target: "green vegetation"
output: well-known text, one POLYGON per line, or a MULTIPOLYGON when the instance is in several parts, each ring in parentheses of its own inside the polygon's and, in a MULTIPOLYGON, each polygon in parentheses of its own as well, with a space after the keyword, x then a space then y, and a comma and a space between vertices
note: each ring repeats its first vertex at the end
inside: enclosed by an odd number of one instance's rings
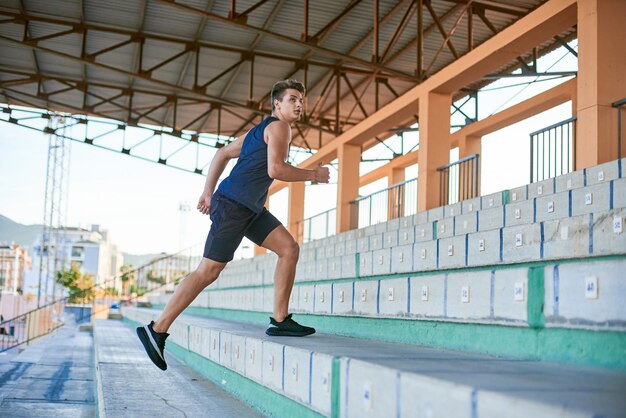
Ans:
POLYGON ((81 273, 76 263, 73 263, 69 269, 65 268, 57 273, 57 277, 56 281, 69 290, 69 303, 90 303, 94 297, 94 277, 87 273, 81 273))

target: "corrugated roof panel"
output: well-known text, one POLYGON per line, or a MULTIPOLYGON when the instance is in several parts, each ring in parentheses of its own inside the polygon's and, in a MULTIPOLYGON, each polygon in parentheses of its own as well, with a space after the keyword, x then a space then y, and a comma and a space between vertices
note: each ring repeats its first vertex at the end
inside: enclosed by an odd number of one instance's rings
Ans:
MULTIPOLYGON (((79 19, 81 11, 80 8, 80 2, 76 0, 50 0, 46 1, 34 0, 22 0, 22 2, 16 0, 16 4, 14 7, 19 8, 20 3, 23 3, 25 9, 30 13, 34 13, 51 16, 61 16, 74 19, 79 19)), ((3 0, 3 4, 8 2, 3 0)))
POLYGON ((300 57, 304 55, 308 49, 294 43, 286 41, 278 40, 269 36, 263 36, 256 49, 258 50, 275 54, 284 55, 291 57, 300 57))
MULTIPOLYGON (((83 0, 86 23, 106 26, 104 31, 89 31, 86 44, 88 54, 129 39, 114 32, 122 28, 191 41, 199 34, 200 40, 249 50, 257 38, 256 50, 287 55, 294 58, 308 55, 309 59, 333 64, 342 61, 331 54, 311 50, 308 46, 297 41, 303 31, 303 1, 269 1, 248 15, 248 25, 266 28, 293 40, 279 40, 268 34, 259 36, 257 31, 240 27, 232 22, 219 22, 162 2, 154 1, 139 2, 83 0)), ((137 42, 96 57, 96 65, 66 59, 39 51, 35 52, 42 74, 82 80, 84 70, 88 81, 159 92, 161 96, 136 93, 133 102, 137 114, 161 103, 165 95, 200 97, 193 89, 195 57, 188 53, 155 70, 151 76, 157 81, 180 85, 185 91, 156 82, 123 74, 97 66, 103 64, 130 72, 136 71, 139 60, 139 48, 137 42)), ((359 46, 351 55, 367 63, 372 59, 372 38, 361 41, 372 29, 372 1, 363 1, 350 11, 342 20, 320 43, 322 47, 345 54, 359 46)), ((208 88, 206 95, 220 97, 235 104, 229 111, 223 110, 222 132, 238 130, 253 113, 236 104, 247 104, 250 62, 244 62, 236 69, 224 75, 208 88)), ((296 63, 257 57, 255 62, 254 99, 262 98, 275 81, 289 76, 303 79, 302 69, 292 76, 296 63)), ((414 14, 386 58, 384 66, 413 75, 416 66, 415 35, 415 18, 414 14)), ((451 62, 453 57, 448 48, 442 46, 443 38, 426 7, 424 11, 425 46, 423 64, 432 74, 451 62), (434 64, 432 57, 441 49, 434 64)), ((81 2, 77 0, 23 0, 27 13, 43 15, 61 20, 78 21, 81 14, 81 2)), ((32 49, 26 45, 17 46, 0 41, 0 79, 10 78, 6 68, 18 68, 32 74, 36 72, 32 49)), ((206 48, 201 50, 199 83, 204 84, 240 59, 240 54, 206 48)), ((317 0, 310 3, 309 35, 314 35, 346 9, 352 0, 317 0)), ((384 18, 395 7, 395 13, 379 25, 379 54, 383 53, 411 1, 380 0, 380 19, 384 18)), ((163 62, 184 49, 182 44, 147 40, 144 48, 143 65, 144 70, 163 62)), ((333 70, 310 64, 308 74, 308 107, 313 107, 333 70)), ((432 0, 432 5, 447 34, 465 6, 444 0, 432 0)), ((352 84, 369 114, 374 111, 374 84, 365 76, 348 72, 352 84)), ((43 41, 40 45, 75 56, 80 54, 82 39, 78 34, 43 41)), ((341 117, 354 122, 362 119, 361 111, 343 79, 341 85, 341 117)), ((177 0, 195 8, 226 17, 231 6, 231 1, 177 0)), ((459 55, 467 53, 467 16, 463 16, 451 39, 459 55)), ((516 20, 518 16, 486 9, 487 19, 500 30, 516 20)), ((476 14, 473 18, 474 42, 477 45, 494 35, 476 14)), ((42 36, 66 29, 70 26, 53 26, 34 20, 31 25, 32 36, 42 36)), ((13 24, 0 24, 0 35, 21 41, 23 25, 13 24)), ((333 121, 335 92, 331 86, 321 107, 325 113, 322 118, 333 121)), ((208 105, 187 105, 178 116, 192 122, 208 105)), ((534 8, 544 0, 499 1, 500 4, 518 8, 534 8)), ((127 114, 110 103, 97 108, 113 117, 125 118, 127 114)), ((150 114, 150 118, 172 123, 172 112, 164 108, 150 114)), ((390 79, 390 83, 399 95, 412 87, 414 83, 390 79)), ((378 100, 381 106, 396 97, 382 84, 378 100)), ((60 99, 74 105, 81 94, 75 91, 56 95, 60 99)), ((0 9, 20 13, 18 0, 6 0, 0 9)), ((206 129, 216 129, 216 116, 212 114, 206 122, 203 117, 195 126, 204 125, 206 129)), ((112 90, 91 86, 88 91, 105 97, 115 95, 112 90)), ((258 0, 239 0, 236 11, 241 12, 255 4, 258 0)), ((368 68, 367 64, 348 63, 343 64, 356 68, 368 68)), ((36 83, 20 87, 31 93, 36 83)), ((31 97, 31 104, 37 102, 45 106, 45 101, 31 97)), ((88 104, 97 104, 100 100, 90 96, 88 104)), ((549 40, 538 48, 552 47, 553 42, 549 40)), ((54 83, 45 82, 45 88, 54 90, 54 83)), ((126 106, 127 96, 115 100, 126 106)), ((501 68, 515 68, 516 62, 511 62, 501 68)), ((334 136, 324 134, 322 143, 334 136)), ((473 84, 485 84, 484 79, 473 84)), ((317 139, 317 131, 310 134, 317 139)))
MULTIPOLYGON (((294 3, 293 0, 290 2, 284 0, 272 1, 264 4, 257 8, 247 15, 247 23, 248 25, 261 28, 273 26, 272 29, 278 33, 282 33, 281 30, 289 21, 277 19, 280 11, 284 8, 287 3, 294 3), (274 14, 275 15, 274 19, 270 21, 270 17, 274 14)), ((256 1, 245 2, 241 0, 237 2, 237 12, 242 13, 251 6, 257 3, 256 1)))
POLYGON ((202 21, 202 16, 190 13, 160 2, 147 2, 142 30, 151 33, 157 33, 191 39, 195 36, 198 27, 202 21))
MULTIPOLYGON (((74 111, 82 109, 83 99, 83 93, 77 90, 72 90, 59 94, 54 94, 49 97, 49 101, 52 101, 66 104, 71 107, 75 109, 74 111)), ((49 93, 68 86, 61 86, 63 87, 58 87, 54 90, 50 91, 46 90, 47 93, 49 93)))
POLYGON ((37 95, 38 89, 37 83, 28 83, 30 84, 26 84, 11 86, 10 89, 13 93, 9 93, 11 94, 18 93, 23 93, 26 95, 33 95, 31 96, 37 95))
POLYGON ((115 45, 129 40, 129 37, 125 35, 108 32, 90 30, 87 32, 86 45, 85 49, 87 54, 93 54, 115 45))
POLYGON ((256 35, 251 32, 241 28, 235 27, 226 23, 210 20, 205 27, 201 35, 200 39, 225 45, 226 46, 231 46, 247 48, 254 39, 256 35))
POLYGON ((34 70, 35 68, 32 51, 21 47, 16 44, 0 42, 0 66, 6 69, 15 70, 34 70))
MULTIPOLYGON (((324 45, 332 49, 338 50, 347 53, 363 38, 370 32, 373 26, 373 7, 371 3, 367 2, 362 2, 350 12, 327 40, 324 45)), ((393 7, 393 4, 389 2, 380 2, 379 11, 379 44, 382 53, 386 40, 390 38, 397 23, 401 18, 402 13, 395 13, 391 19, 386 24, 382 24, 383 17, 387 15, 393 7)), ((372 47, 366 49, 371 57, 372 47)), ((373 37, 369 36, 370 40, 373 37)))
POLYGON ((111 67, 120 69, 129 72, 135 71, 136 53, 138 46, 134 44, 129 44, 97 56, 95 61, 98 63, 104 64, 111 67))
POLYGON ((129 77, 123 74, 100 68, 99 67, 89 66, 87 72, 91 81, 95 81, 103 83, 119 85, 127 85, 129 77))
POLYGON ((128 29, 138 30, 140 26, 139 18, 142 14, 143 7, 142 2, 119 0, 107 0, 106 2, 91 0, 84 0, 85 17, 89 22, 107 25, 111 25, 128 29))
POLYGON ((152 39, 148 39, 144 44, 143 49, 143 68, 149 68, 162 62, 184 51, 185 51, 185 45, 177 43, 167 42, 152 39))
POLYGON ((12 23, 4 23, 0 25, 0 36, 6 37, 14 40, 21 41, 23 37, 24 30, 23 29, 23 25, 12 23))
POLYGON ((203 53, 200 55, 198 75, 198 84, 202 85, 208 82, 222 73, 227 68, 235 64, 240 60, 240 54, 225 51, 213 50, 208 53, 203 50, 203 53))
MULTIPOLYGON (((99 96, 104 97, 109 97, 120 94, 123 88, 121 85, 120 88, 109 88, 94 86, 90 86, 89 93, 95 94, 92 96, 88 96, 88 102, 97 103, 100 99, 95 98, 95 95, 99 96)), ((118 103, 125 103, 127 100, 124 98, 120 98, 115 101, 118 103)))
POLYGON ((12 10, 19 9, 22 3, 22 0, 3 0, 3 1, 0 5, 0 10, 12 10))
MULTIPOLYGON (((39 42, 39 46, 43 48, 49 49, 56 52, 69 55, 73 57, 79 57, 81 49, 80 44, 82 36, 74 33, 75 34, 69 34, 61 37, 57 37, 39 42)), ((53 54, 59 58, 56 59, 62 59, 55 54, 53 54)), ((38 50, 37 53, 43 52, 38 50)))
POLYGON ((79 63, 67 60, 59 61, 59 56, 40 51, 36 51, 37 62, 39 69, 42 74, 58 75, 70 77, 71 78, 76 77, 80 77, 82 73, 82 65, 79 63))

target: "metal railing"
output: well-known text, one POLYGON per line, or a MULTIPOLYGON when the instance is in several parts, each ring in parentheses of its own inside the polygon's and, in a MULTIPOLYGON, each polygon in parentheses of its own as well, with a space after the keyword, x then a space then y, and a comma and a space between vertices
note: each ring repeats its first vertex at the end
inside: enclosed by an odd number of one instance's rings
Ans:
POLYGON ((457 202, 473 198, 479 196, 479 154, 474 154, 436 169, 440 174, 440 206, 457 203, 457 202))
POLYGON ((576 153, 576 126, 577 116, 568 119, 531 133, 530 136, 530 183, 541 181, 550 178, 575 171, 576 153))
POLYGON ((412 215, 417 213, 417 178, 401 182, 379 191, 366 196, 360 197, 349 203, 356 208, 358 215, 358 228, 361 228, 400 217, 412 215))
POLYGON ((191 255, 202 253, 199 243, 175 254, 162 257, 135 269, 113 277, 82 290, 82 297, 78 297, 69 295, 10 319, 0 322, 0 353, 25 344, 29 344, 42 337, 51 333, 65 324, 65 316, 73 313, 76 323, 90 322, 92 318, 106 318, 114 305, 128 304, 135 303, 140 295, 123 296, 117 293, 124 275, 135 275, 138 286, 142 277, 145 279, 141 287, 146 293, 171 288, 197 266, 201 259, 201 255, 191 255))
POLYGON ((626 104, 626 97, 613 103, 612 106, 616 108, 618 117, 617 122, 617 152, 618 160, 622 158, 621 146, 622 128, 621 116, 623 108, 626 104))
POLYGON ((305 243, 312 240, 325 238, 336 234, 336 208, 334 208, 297 222, 297 235, 298 233, 297 241, 301 243, 305 243))
POLYGON ((0 352, 2 352, 20 345, 29 343, 37 338, 42 337, 52 332, 63 325, 62 315, 66 302, 66 297, 64 299, 47 304, 31 311, 0 323, 0 352))

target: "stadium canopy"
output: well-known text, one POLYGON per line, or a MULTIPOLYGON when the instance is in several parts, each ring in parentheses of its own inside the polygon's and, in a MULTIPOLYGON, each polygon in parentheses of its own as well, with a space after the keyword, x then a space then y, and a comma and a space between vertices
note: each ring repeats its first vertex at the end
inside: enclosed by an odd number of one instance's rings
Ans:
MULTIPOLYGON (((114 119, 132 127, 141 124, 170 127, 175 135, 184 132, 210 133, 235 137, 243 133, 270 112, 269 90, 275 81, 292 77, 303 81, 308 89, 305 117, 295 126, 293 144, 311 150, 321 148, 383 107, 545 3, 540 0, 505 1, 471 0, 314 0, 213 1, 209 0, 4 0, 0 6, 0 102, 17 105, 114 119)), ((537 75, 536 58, 576 38, 575 25, 528 50, 519 51, 519 55, 496 71, 459 89, 453 96, 456 100, 519 68, 524 75, 537 75)), ((399 130, 416 122, 417 114, 398 123, 399 130)), ((364 149, 384 138, 373 138, 364 149)))

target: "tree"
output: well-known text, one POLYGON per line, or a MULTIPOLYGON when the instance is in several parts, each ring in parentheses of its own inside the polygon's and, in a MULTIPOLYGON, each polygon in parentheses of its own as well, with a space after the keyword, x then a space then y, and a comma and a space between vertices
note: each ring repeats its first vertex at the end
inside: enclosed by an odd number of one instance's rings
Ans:
POLYGON ((159 285, 163 285, 166 284, 166 278, 161 276, 158 276, 154 271, 150 271, 147 276, 147 280, 151 282, 155 283, 159 285))
POLYGON ((133 294, 133 293, 137 295, 138 296, 142 296, 146 293, 147 289, 142 287, 143 288, 138 288, 135 283, 130 286, 130 293, 133 294))
POLYGON ((133 265, 123 265, 120 269, 122 285, 122 294, 127 295, 129 290, 129 287, 136 283, 136 271, 133 265))
POLYGON ((92 301, 94 296, 94 277, 87 273, 81 273, 76 263, 72 263, 71 267, 57 272, 57 282, 69 290, 69 303, 87 303, 92 301))

